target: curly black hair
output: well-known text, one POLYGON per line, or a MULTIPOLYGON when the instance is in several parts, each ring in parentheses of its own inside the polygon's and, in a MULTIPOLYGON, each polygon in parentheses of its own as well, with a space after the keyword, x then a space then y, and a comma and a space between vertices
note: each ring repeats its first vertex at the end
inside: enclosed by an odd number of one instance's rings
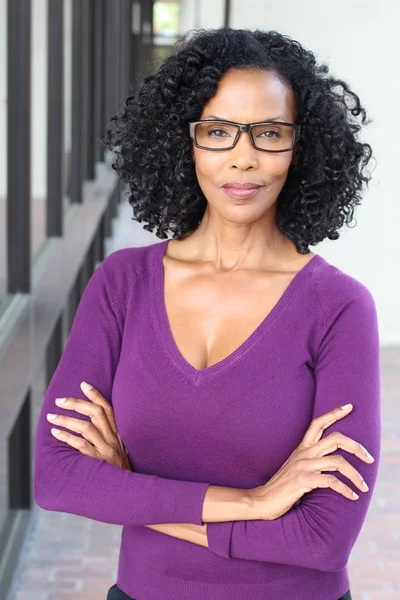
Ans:
POLYGON ((352 224, 355 205, 360 204, 364 185, 369 183, 371 176, 364 171, 372 155, 371 146, 356 139, 362 124, 370 123, 357 95, 347 83, 328 74, 328 65, 318 63, 313 53, 291 38, 276 31, 223 28, 190 30, 173 47, 172 52, 153 74, 144 78, 138 92, 128 97, 123 106, 108 122, 106 134, 101 139, 106 148, 114 152, 112 167, 129 186, 129 202, 133 208, 134 220, 147 223, 143 228, 152 232, 157 226, 156 237, 167 238, 169 229, 173 238, 181 238, 196 229, 200 223, 207 205, 207 201, 198 183, 192 156, 192 141, 189 135, 189 121, 198 120, 207 101, 216 94, 218 81, 229 68, 260 69, 274 72, 294 91, 297 123, 301 126, 300 151, 296 165, 290 165, 287 178, 277 200, 276 222, 280 230, 291 239, 300 253, 308 254, 310 245, 314 245, 326 238, 337 240, 343 223, 352 224))

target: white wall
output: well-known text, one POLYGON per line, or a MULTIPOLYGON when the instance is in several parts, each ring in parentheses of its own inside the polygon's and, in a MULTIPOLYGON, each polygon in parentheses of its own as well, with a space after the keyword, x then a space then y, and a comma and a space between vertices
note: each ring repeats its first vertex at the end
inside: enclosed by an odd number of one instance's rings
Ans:
POLYGON ((400 3, 396 0, 336 0, 335 2, 276 0, 232 0, 230 25, 235 28, 275 30, 293 37, 316 54, 318 59, 327 59, 333 75, 345 80, 358 95, 374 122, 366 127, 361 139, 371 143, 377 162, 370 188, 364 195, 363 202, 354 212, 358 223, 354 228, 343 227, 339 241, 323 241, 313 249, 333 264, 364 283, 373 294, 377 307, 382 345, 400 345, 400 238, 399 234, 400 212, 400 195, 397 181, 399 153, 400 46, 398 40, 400 20, 400 3))
POLYGON ((48 48, 47 38, 48 22, 48 6, 46 0, 35 0, 32 4, 31 47, 32 56, 31 61, 31 195, 33 199, 46 197, 47 193, 47 95, 48 91, 47 78, 48 48))
POLYGON ((179 22, 180 33, 184 33, 189 30, 203 28, 217 28, 223 26, 225 4, 225 0, 181 0, 181 4, 179 22))

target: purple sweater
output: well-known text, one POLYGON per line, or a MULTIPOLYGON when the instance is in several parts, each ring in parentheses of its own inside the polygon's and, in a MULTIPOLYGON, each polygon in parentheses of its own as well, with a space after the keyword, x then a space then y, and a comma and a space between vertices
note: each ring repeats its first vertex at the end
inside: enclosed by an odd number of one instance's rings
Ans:
MULTIPOLYGON (((316 254, 295 276, 276 305, 244 343, 222 361, 200 371, 189 364, 178 350, 170 329, 164 301, 164 275, 162 259, 169 240, 151 245, 119 250, 108 256, 93 274, 83 294, 65 350, 45 394, 36 437, 34 473, 35 501, 44 509, 76 514, 95 520, 123 526, 117 583, 127 594, 139 600, 336 600, 350 588, 347 561, 365 519, 376 481, 380 456, 381 417, 379 336, 376 309, 372 295, 366 286, 316 254), (208 548, 149 529, 145 524, 186 523, 201 525, 202 505, 209 484, 247 489, 265 484, 280 468, 304 436, 313 418, 351 401, 354 410, 323 432, 339 431, 364 445, 376 460, 370 465, 344 450, 337 450, 362 474, 371 489, 353 501, 326 487, 306 493, 288 512, 274 520, 231 521, 207 524, 208 548), (85 419, 89 418, 57 407, 53 399, 68 396, 86 399, 79 387, 81 380, 91 382, 113 405, 118 429, 127 448, 134 473, 84 455, 52 436, 46 413, 55 412, 85 419)), ((337 471, 334 475, 358 491, 350 480, 337 471)))

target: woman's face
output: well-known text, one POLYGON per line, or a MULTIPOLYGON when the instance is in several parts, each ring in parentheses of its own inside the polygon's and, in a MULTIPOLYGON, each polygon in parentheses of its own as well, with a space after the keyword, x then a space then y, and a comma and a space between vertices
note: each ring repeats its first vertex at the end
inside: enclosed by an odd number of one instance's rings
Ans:
MULTIPOLYGON (((288 175, 288 170, 293 158, 294 149, 286 152, 272 153, 258 150, 252 146, 250 138, 246 132, 242 132, 234 148, 222 151, 212 151, 198 148, 193 144, 193 155, 198 182, 209 204, 208 208, 218 213, 229 221, 242 222, 250 222, 267 213, 271 216, 275 213, 276 201, 288 175), (256 183, 263 185, 253 198, 244 200, 232 199, 224 190, 223 185, 234 181, 256 183)), ((295 104, 293 91, 284 85, 275 73, 266 71, 249 71, 233 69, 225 73, 219 83, 215 96, 206 103, 199 119, 222 119, 245 124, 266 121, 273 119, 295 124, 295 104)))

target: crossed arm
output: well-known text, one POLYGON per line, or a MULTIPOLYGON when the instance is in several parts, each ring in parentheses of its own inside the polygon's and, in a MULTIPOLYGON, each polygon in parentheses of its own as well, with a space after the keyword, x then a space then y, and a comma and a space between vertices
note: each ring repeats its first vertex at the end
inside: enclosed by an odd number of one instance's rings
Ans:
MULTIPOLYGON (((100 460, 104 460, 122 469, 134 471, 121 438, 117 429, 112 406, 95 387, 82 382, 81 389, 90 402, 76 398, 56 399, 55 403, 64 409, 91 417, 89 421, 63 415, 51 413, 47 414, 48 423, 66 427, 67 431, 52 427, 51 432, 54 437, 74 448, 83 454, 100 460)), ((252 516, 251 491, 219 486, 210 485, 207 489, 204 499, 202 514, 202 521, 207 521, 202 525, 185 523, 146 524, 145 526, 170 536, 203 546, 208 548, 207 522, 216 522, 229 519, 236 520, 256 517, 252 516)))
MULTIPOLYGON (((172 480, 128 471, 107 462, 99 455, 97 460, 73 451, 74 443, 66 443, 65 435, 71 435, 82 444, 83 439, 65 431, 59 435, 50 434, 50 427, 43 413, 53 410, 54 398, 64 389, 75 399, 82 395, 77 383, 87 377, 107 399, 111 397, 112 383, 119 357, 122 336, 123 316, 112 285, 113 263, 108 259, 95 271, 82 297, 64 353, 48 387, 38 425, 35 449, 35 500, 42 508, 76 514, 107 523, 147 526, 167 535, 201 545, 226 558, 237 558, 298 566, 328 571, 338 571, 344 566, 364 520, 376 480, 380 453, 380 406, 378 330, 375 306, 369 294, 364 293, 356 300, 349 302, 329 326, 322 341, 315 371, 316 389, 313 418, 351 400, 356 402, 356 410, 347 420, 341 421, 339 431, 362 443, 376 459, 374 465, 368 465, 341 450, 336 453, 345 456, 367 481, 371 490, 354 503, 331 489, 315 489, 305 495, 300 504, 275 520, 262 520, 251 514, 251 504, 243 494, 249 490, 233 490, 200 482, 172 480), (111 302, 116 312, 111 311, 111 302)), ((91 418, 84 411, 78 420, 86 427, 91 418)), ((71 408, 65 404, 66 411, 60 411, 63 418, 70 417, 71 408)), ((79 400, 87 407, 96 403, 79 400)), ((338 478, 345 482, 345 477, 338 473, 338 478)), ((62 427, 69 427, 58 421, 62 427)))

